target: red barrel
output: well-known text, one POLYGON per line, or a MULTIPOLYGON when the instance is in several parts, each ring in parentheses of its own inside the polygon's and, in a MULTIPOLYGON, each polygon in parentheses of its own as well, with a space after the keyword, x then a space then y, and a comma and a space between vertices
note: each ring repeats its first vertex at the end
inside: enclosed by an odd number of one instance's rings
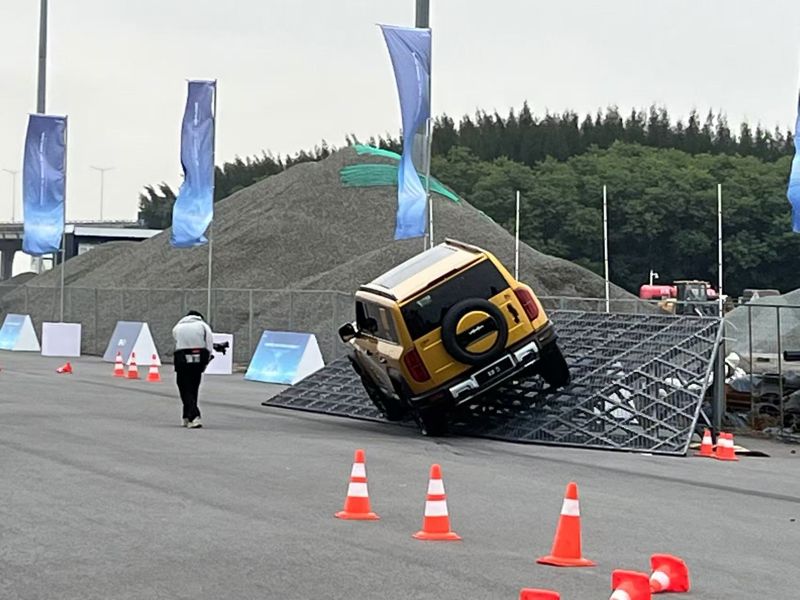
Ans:
POLYGON ((649 285, 645 284, 640 287, 639 295, 640 299, 650 300, 657 299, 659 300, 663 298, 672 298, 677 295, 677 291, 674 286, 664 285, 649 285))

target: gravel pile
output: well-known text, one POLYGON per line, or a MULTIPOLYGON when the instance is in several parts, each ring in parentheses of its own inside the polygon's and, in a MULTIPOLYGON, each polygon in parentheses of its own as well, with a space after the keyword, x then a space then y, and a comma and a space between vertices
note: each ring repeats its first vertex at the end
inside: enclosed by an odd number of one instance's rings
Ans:
POLYGON ((800 306, 800 290, 795 290, 784 295, 760 298, 751 302, 749 306, 738 307, 726 316, 726 334, 728 351, 734 351, 746 360, 749 356, 750 348, 750 332, 752 328, 752 344, 753 354, 778 354, 778 310, 775 306, 785 307, 780 309, 780 330, 781 350, 800 350, 800 308, 790 308, 800 306))
MULTIPOLYGON (((352 303, 348 295, 365 282, 422 250, 422 240, 393 241, 396 200, 395 187, 359 188, 342 186, 339 173, 342 167, 360 162, 389 162, 381 157, 360 156, 347 148, 318 163, 301 164, 240 191, 217 204, 213 233, 214 308, 211 320, 215 330, 235 333, 240 342, 235 359, 244 363, 263 328, 288 329, 316 332, 327 359, 338 353, 333 325, 351 318, 352 303), (240 291, 249 289, 283 290, 269 293, 240 291), (303 290, 330 290, 330 294, 308 293, 303 290)), ((190 308, 206 309, 207 247, 177 251, 169 246, 169 230, 143 243, 108 243, 68 262, 66 272, 65 320, 83 322, 85 352, 101 354, 117 319, 149 321, 162 354, 169 350, 171 325, 190 308)), ((541 296, 603 297, 603 278, 568 261, 545 255, 523 244, 521 248, 520 276, 541 296)), ((509 233, 467 203, 457 204, 434 194, 436 241, 451 237, 480 245, 496 253, 509 268, 513 268, 514 239, 509 233)), ((0 312, 29 312, 37 323, 58 318, 59 267, 0 297, 0 312)), ((612 298, 631 300, 633 296, 613 285, 612 298)))

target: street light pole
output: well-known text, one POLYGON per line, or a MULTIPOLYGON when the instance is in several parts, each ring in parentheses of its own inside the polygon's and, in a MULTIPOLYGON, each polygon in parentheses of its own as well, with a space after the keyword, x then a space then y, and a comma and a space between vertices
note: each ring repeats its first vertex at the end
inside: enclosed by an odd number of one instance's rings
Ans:
POLYGON ((1 169, 12 176, 12 182, 11 205, 11 217, 12 223, 15 222, 16 190, 16 177, 20 170, 1 169))
POLYGON ((100 216, 99 220, 103 221, 104 195, 104 175, 106 171, 113 170, 115 167, 101 167, 91 166, 90 168, 99 172, 100 172, 100 216))
POLYGON ((48 19, 48 0, 41 0, 40 11, 39 45, 38 68, 37 105, 37 114, 45 114, 46 84, 47 41, 48 19))

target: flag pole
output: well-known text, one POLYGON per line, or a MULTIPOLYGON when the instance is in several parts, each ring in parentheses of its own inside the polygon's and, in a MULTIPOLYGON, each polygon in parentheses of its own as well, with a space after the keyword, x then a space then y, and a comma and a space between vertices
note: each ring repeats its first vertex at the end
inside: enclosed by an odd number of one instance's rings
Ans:
MULTIPOLYGON (((212 322, 212 282, 213 250, 213 215, 212 221, 209 225, 208 232, 208 267, 207 290, 207 309, 206 316, 208 322, 212 322)), ((213 117, 212 152, 212 216, 214 211, 215 181, 216 165, 215 167, 216 144, 217 108, 217 80, 214 80, 213 117)))
POLYGON ((426 120, 426 184, 425 188, 426 192, 426 200, 428 207, 428 224, 430 248, 434 247, 434 216, 433 205, 430 190, 431 164, 432 138, 432 121, 430 117, 426 120))
POLYGON ((608 227, 607 204, 607 186, 603 184, 603 220, 604 254, 604 265, 605 287, 605 299, 606 313, 610 313, 610 291, 608 245, 608 227))
POLYGON ((519 258, 520 236, 520 191, 516 190, 515 231, 515 279, 519 281, 519 258))
POLYGON ((717 190, 718 233, 718 298, 719 314, 721 318, 723 315, 723 252, 722 207, 722 184, 718 184, 717 190))
MULTIPOLYGON (((428 107, 429 115, 426 125, 426 148, 425 152, 426 162, 425 168, 426 178, 426 183, 425 187, 426 195, 426 201, 428 208, 428 237, 429 243, 428 247, 433 248, 434 244, 434 214, 430 189, 430 179, 433 129, 432 116, 432 103, 431 99, 432 85, 431 81, 432 63, 432 56, 429 68, 428 95, 428 107)), ((430 29, 430 0, 416 0, 415 15, 415 28, 430 29)))
MULTIPOLYGON (((67 165, 68 143, 68 117, 64 116, 64 203, 63 207, 61 256, 62 256, 61 264, 60 283, 60 322, 64 323, 64 308, 65 304, 64 300, 65 282, 66 248, 66 201, 67 165)), ((54 265, 55 261, 56 253, 54 253, 54 265)))

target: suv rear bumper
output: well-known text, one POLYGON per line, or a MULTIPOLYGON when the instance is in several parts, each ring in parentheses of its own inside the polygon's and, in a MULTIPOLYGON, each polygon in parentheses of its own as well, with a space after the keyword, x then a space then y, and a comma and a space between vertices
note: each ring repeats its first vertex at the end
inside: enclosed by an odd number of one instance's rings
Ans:
POLYGON ((524 369, 536 363, 541 356, 544 349, 550 344, 555 343, 557 336, 552 325, 549 321, 542 329, 487 365, 483 365, 470 372, 456 383, 451 382, 422 395, 412 397, 408 399, 412 406, 419 408, 436 405, 441 406, 454 407, 466 403, 478 395, 512 378, 524 369), (482 383, 478 381, 478 376, 507 361, 510 357, 514 364, 497 376, 482 383))

